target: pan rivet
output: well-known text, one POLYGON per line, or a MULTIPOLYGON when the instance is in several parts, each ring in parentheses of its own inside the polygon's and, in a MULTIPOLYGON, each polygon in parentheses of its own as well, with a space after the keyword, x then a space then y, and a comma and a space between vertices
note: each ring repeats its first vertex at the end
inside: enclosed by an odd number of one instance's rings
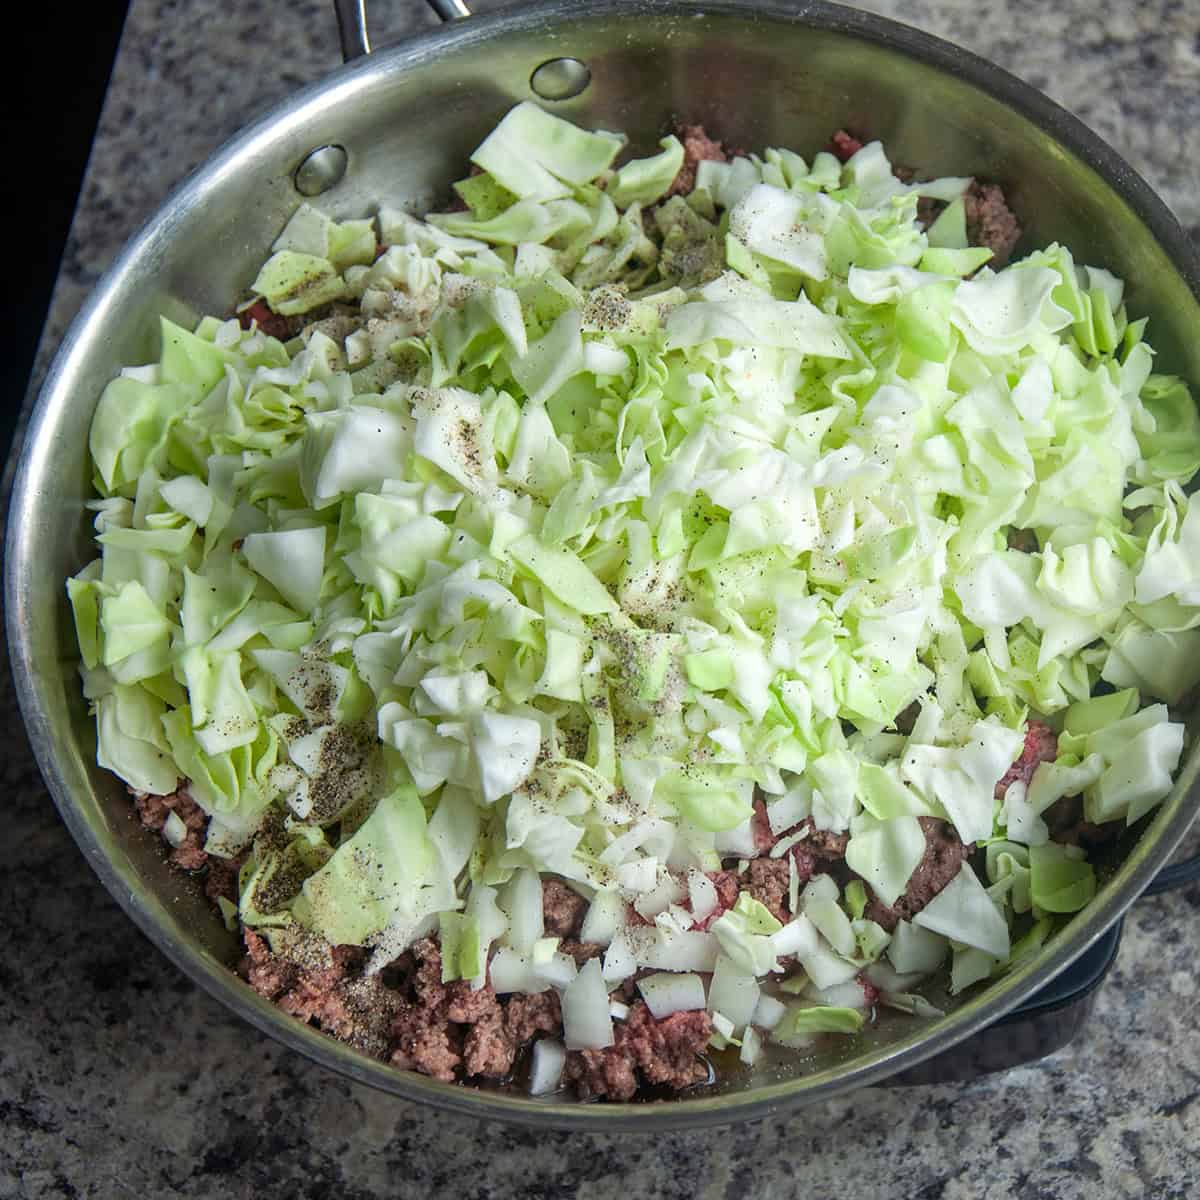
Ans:
POLYGON ((530 88, 542 99, 553 101, 567 100, 578 95, 589 85, 591 77, 590 71, 586 64, 576 58, 562 57, 546 61, 535 69, 530 78, 530 88))
POLYGON ((307 155, 296 169, 293 177, 296 190, 305 196, 314 197, 323 193, 341 181, 347 169, 348 157, 346 150, 341 145, 329 144, 314 149, 307 155))

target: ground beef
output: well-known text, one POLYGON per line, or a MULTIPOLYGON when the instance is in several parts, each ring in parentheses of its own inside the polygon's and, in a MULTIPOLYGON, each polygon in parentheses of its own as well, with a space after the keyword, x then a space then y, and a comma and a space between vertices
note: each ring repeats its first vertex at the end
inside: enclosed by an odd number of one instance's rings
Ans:
POLYGON ((968 241, 971 245, 987 247, 993 251, 993 258, 988 265, 999 269, 1007 263, 1022 234, 1021 226, 1007 204, 1003 191, 996 184, 982 184, 974 180, 964 197, 968 241))
POLYGON ((543 917, 546 936, 568 938, 577 935, 588 907, 588 901, 569 888, 566 884, 554 879, 543 879, 542 884, 543 917))
POLYGON ((238 898, 238 884, 240 860, 230 860, 211 855, 208 859, 208 868, 205 878, 204 889, 206 897, 215 905, 221 897, 236 905, 238 898))
POLYGON ((558 951, 573 958, 577 965, 581 967, 588 961, 602 954, 604 948, 599 944, 588 942, 582 942, 571 939, 565 939, 558 945, 558 951))
POLYGON ((1057 737, 1053 730, 1042 722, 1030 719, 1027 726, 1023 748, 1019 757, 1009 768, 997 784, 995 790, 995 797, 1002 800, 1007 789, 1012 783, 1019 780, 1027 786, 1041 762, 1053 762, 1057 756, 1057 737))
POLYGON ((458 980, 444 985, 445 1009, 448 1019, 456 1023, 471 1024, 484 1019, 499 1010, 499 1001, 490 983, 479 989, 472 989, 469 980, 458 980))
POLYGON ((169 814, 173 812, 182 820, 186 831, 183 841, 171 850, 169 857, 171 864, 183 870, 198 870, 208 863, 209 857, 204 849, 208 817, 192 798, 185 785, 168 795, 155 795, 137 792, 133 793, 136 806, 142 825, 162 834, 169 814))
POLYGON ((1015 527, 1010 527, 1007 537, 1007 549, 1019 551, 1023 553, 1036 553, 1040 548, 1036 532, 1030 529, 1019 529, 1015 527))
POLYGON ((911 734, 921 710, 921 702, 916 700, 900 712, 893 721, 893 727, 897 733, 907 737, 911 734))
POLYGON ((504 1012, 505 1028, 514 1045, 521 1046, 539 1032, 558 1036, 563 1031, 559 995, 551 989, 544 992, 530 995, 514 994, 504 1002, 504 1012))
POLYGON ((251 930, 243 929, 243 937, 247 952, 239 967, 239 971, 254 990, 269 1000, 275 1000, 280 994, 293 986, 299 969, 272 955, 265 939, 251 930))
POLYGON ((702 125, 679 125, 676 130, 676 135, 683 144, 684 152, 684 162, 666 195, 689 194, 694 189, 698 164, 703 161, 726 162, 728 157, 722 143, 710 138, 702 125))
POLYGON ((392 1026, 393 1043, 392 1064, 449 1082, 472 1077, 502 1079, 511 1073, 518 1054, 537 1032, 561 1036, 562 1026, 558 996, 553 990, 533 995, 497 996, 490 984, 474 991, 466 980, 442 984, 440 948, 432 938, 417 942, 401 960, 407 994, 399 1005, 392 1026))
POLYGON ((403 1003, 397 1013, 392 1028, 394 1047, 390 1060, 392 1064, 403 1069, 411 1069, 444 1082, 455 1082, 462 1063, 462 1042, 461 1031, 435 1012, 413 1003, 403 1003))
POLYGON ((807 825, 809 831, 807 837, 797 845, 822 862, 834 862, 844 859, 849 839, 849 833, 815 829, 810 821, 805 821, 801 826, 807 825))
POLYGON ((1051 839, 1061 844, 1080 846, 1087 848, 1099 846, 1117 837, 1125 827, 1123 820, 1095 824, 1085 820, 1083 814, 1083 801, 1080 795, 1063 796, 1043 812, 1042 817, 1048 827, 1051 839))
POLYGON ((754 837, 755 847, 758 854, 767 854, 773 847, 778 839, 772 831, 768 817, 765 803, 760 793, 756 789, 753 801, 753 810, 751 820, 751 826, 754 837))
POLYGON ((921 229, 926 230, 931 226, 946 206, 945 202, 926 196, 918 196, 916 215, 917 222, 921 229))
POLYGON ((255 322, 262 332, 269 336, 282 340, 288 340, 295 334, 299 322, 284 315, 275 313, 263 299, 259 299, 238 314, 238 321, 243 329, 250 329, 255 322))
POLYGON ((829 149, 840 161, 846 162, 863 147, 864 143, 843 129, 839 129, 831 136, 829 149))
POLYGON ((506 1032, 503 1010, 493 995, 491 1006, 485 1009, 469 1026, 464 1037, 463 1050, 463 1067, 465 1075, 492 1078, 503 1078, 511 1072, 516 1052, 516 1045, 506 1032))
POLYGON ((295 928, 276 930, 277 943, 274 950, 251 929, 242 931, 247 951, 238 970, 256 991, 299 1020, 305 1021, 375 1057, 385 1056, 392 1038, 393 1019, 401 1000, 378 976, 367 977, 363 972, 365 953, 356 946, 328 946, 321 938, 295 928))
POLYGON ((785 856, 778 858, 758 858, 750 861, 747 868, 745 889, 752 898, 760 902, 783 924, 791 918, 787 904, 790 878, 789 858, 785 856))
MULTIPOLYGON (((696 922, 693 928, 697 931, 708 931, 711 925, 736 903, 740 888, 739 878, 735 872, 723 870, 707 873, 707 878, 714 884, 717 894, 717 904, 704 919, 696 922)), ((685 907, 689 906, 685 901, 685 907)))
POLYGON ((707 1080, 709 1067, 698 1056, 707 1044, 712 1028, 710 1014, 701 1011, 676 1013, 660 1021, 652 1016, 643 1001, 632 1004, 628 1018, 614 1025, 614 1046, 605 1049, 570 1052, 563 1075, 575 1088, 582 1099, 603 1095, 615 1100, 629 1100, 637 1092, 639 1083, 662 1086, 677 1090, 707 1080))
POLYGON ((905 893, 890 907, 872 895, 864 915, 890 932, 901 919, 908 920, 923 908, 955 877, 974 848, 973 844, 963 845, 952 825, 939 819, 923 816, 918 818, 926 840, 925 854, 909 879, 905 893))

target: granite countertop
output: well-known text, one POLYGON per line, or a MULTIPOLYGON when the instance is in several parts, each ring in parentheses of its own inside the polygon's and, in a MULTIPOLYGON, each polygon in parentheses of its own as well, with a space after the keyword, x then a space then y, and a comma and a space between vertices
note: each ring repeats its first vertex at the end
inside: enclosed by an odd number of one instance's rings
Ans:
MULTIPOLYGON (((1190 1197, 1200 1193, 1200 1049, 1196 963, 1200 956, 1200 888, 1142 902, 1131 912, 1117 962, 1085 1031, 1069 1048, 1038 1064, 965 1084, 865 1091, 780 1119, 725 1133, 587 1137, 483 1125, 421 1109, 323 1073, 228 1014, 145 942, 88 870, 47 797, 22 732, 7 672, 0 683, 0 715, 12 739, 4 759, 6 867, 0 886, 0 1197, 365 1197, 377 1195, 481 1197, 769 1197, 958 1198, 1190 1197)), ((222 0, 134 0, 38 362, 40 373, 73 312, 120 246, 178 179, 260 109, 334 67, 338 60, 331 6, 324 0, 295 0, 284 9, 222 0)), ((1024 76, 1082 117, 1140 170, 1192 232, 1200 232, 1200 48, 1194 4, 1176 0, 1098 7, 1086 0, 1058 0, 1052 13, 1036 0, 1004 0, 983 8, 958 0, 887 1, 869 6, 957 42, 1024 76)), ((435 23, 423 5, 384 3, 377 43, 435 23)))

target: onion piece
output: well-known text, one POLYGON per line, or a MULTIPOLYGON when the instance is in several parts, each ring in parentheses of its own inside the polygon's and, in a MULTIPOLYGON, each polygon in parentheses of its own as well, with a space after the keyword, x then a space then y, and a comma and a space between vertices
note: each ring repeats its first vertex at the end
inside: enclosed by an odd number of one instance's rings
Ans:
POLYGON ((733 1022, 721 1012, 714 1012, 712 1015, 712 1023, 714 1031, 727 1040, 733 1039, 735 1031, 735 1027, 733 1022))
POLYGON ((899 972, 887 963, 880 960, 870 965, 864 972, 869 982, 884 992, 907 993, 918 983, 927 977, 925 972, 899 972))
POLYGON ((800 915, 769 936, 777 957, 785 957, 791 955, 805 955, 815 952, 819 944, 817 931, 807 917, 800 915))
POLYGON ((714 967, 719 949, 717 939, 710 933, 691 930, 667 936, 655 928, 627 929, 626 934, 638 965, 668 971, 711 971, 714 967))
POLYGON ((578 967, 574 959, 569 955, 562 953, 555 953, 550 960, 544 963, 535 963, 532 967, 533 974, 539 979, 556 988, 564 988, 574 979, 578 972, 578 967))
POLYGON ((162 836, 174 849, 182 845, 187 836, 187 828, 185 824, 175 811, 169 811, 162 829, 162 836))
POLYGON ((865 1011, 868 1007, 866 991, 858 980, 852 980, 825 988, 810 987, 806 989, 805 996, 813 1000, 816 1004, 827 1007, 844 1008, 865 1011))
POLYGON ((535 942, 544 937, 543 899, 541 881, 536 871, 524 867, 515 874, 509 886, 507 895, 509 926, 506 937, 509 946, 519 954, 524 955, 530 952, 535 942))
POLYGON ((752 1019, 752 1024, 767 1030, 771 1030, 775 1028, 786 1012, 786 1006, 776 998, 766 994, 761 994, 752 1019))
POLYGON ((753 976, 739 971, 727 956, 721 955, 717 959, 709 985, 708 1006, 710 1011, 723 1013, 736 1027, 744 1026, 752 1020, 760 999, 760 989, 757 979, 753 976))
POLYGON ((637 985, 652 1015, 657 1019, 663 1019, 677 1012, 701 1010, 705 1008, 706 999, 703 982, 698 974, 680 974, 668 972, 660 972, 643 978, 637 985))
POLYGON ((699 870, 692 870, 688 876, 688 892, 691 911, 695 922, 703 922, 715 909, 719 901, 717 890, 712 880, 699 870))
POLYGON ((735 856, 757 857, 758 850, 751 817, 741 824, 731 829, 717 832, 714 838, 714 849, 723 858, 735 856))
POLYGON ((901 974, 916 973, 930 973, 938 968, 946 956, 948 945, 947 939, 941 934, 922 928, 907 921, 902 920, 897 923, 885 955, 901 974))
POLYGON ((656 886, 658 879, 658 860, 652 857, 645 857, 621 864, 616 870, 616 878, 621 889, 626 892, 639 895, 650 891, 656 886))
POLYGON ((615 891, 597 891, 593 897, 585 915, 579 935, 580 941, 602 946, 608 946, 624 920, 625 914, 625 900, 615 891))
POLYGON ((668 909, 685 895, 684 889, 670 872, 662 871, 653 887, 638 897, 634 903, 635 910, 644 918, 651 919, 668 909))
POLYGON ((932 1004, 925 997, 912 993, 881 992, 880 1001, 884 1006, 925 1019, 933 1019, 945 1016, 945 1012, 932 1004))
POLYGON ((758 1061, 763 1049, 761 1037, 758 1032, 753 1026, 748 1026, 744 1033, 739 1057, 740 1061, 748 1066, 752 1066, 758 1061))
POLYGON ((605 1048, 614 1044, 614 1034, 608 993, 602 974, 599 960, 593 959, 586 963, 562 993, 561 1001, 565 1046, 570 1050, 605 1048))
POLYGON ((530 994, 545 991, 550 986, 548 981, 535 970, 531 961, 510 948, 501 946, 494 952, 488 968, 488 975, 494 991, 498 994, 517 992, 530 994))
POLYGON ((543 1038, 533 1044, 529 1090, 532 1095, 545 1095, 557 1091, 560 1085, 566 1054, 564 1046, 556 1040, 543 1038))
POLYGON ((812 802, 812 786, 800 779, 786 793, 766 805, 766 812, 771 832, 777 836, 796 825, 811 814, 812 802))
POLYGON ((609 984, 617 984, 632 976, 637 970, 637 960, 626 930, 622 928, 617 931, 604 955, 602 972, 605 982, 609 984))

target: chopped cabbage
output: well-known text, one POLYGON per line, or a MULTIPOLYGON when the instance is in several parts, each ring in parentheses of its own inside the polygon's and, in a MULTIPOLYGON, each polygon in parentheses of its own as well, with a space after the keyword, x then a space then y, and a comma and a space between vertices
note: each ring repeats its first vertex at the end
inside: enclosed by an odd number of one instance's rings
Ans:
MULTIPOLYGON (((306 203, 292 215, 251 286, 275 312, 317 317, 288 342, 207 317, 192 331, 164 319, 158 361, 124 370, 101 394, 90 432, 98 558, 67 583, 101 763, 141 794, 186 790, 207 816, 210 853, 247 855, 237 915, 248 928, 296 925, 335 943, 368 946, 374 971, 437 929, 445 977, 504 992, 561 991, 567 1050, 613 1044, 611 986, 651 967, 638 986, 656 1017, 708 1007, 720 1045, 738 1042, 753 1063, 766 1029, 785 1046, 863 1025, 862 971, 900 1011, 937 1015, 911 988, 949 961, 955 993, 1030 952, 1095 893, 1096 874, 1056 816, 1135 824, 1169 795, 1184 752, 1184 730, 1168 710, 1200 684, 1200 519, 1186 488, 1200 466, 1200 424, 1185 383, 1157 372, 1120 280, 1053 245, 998 271, 967 240, 963 178, 904 185, 875 142, 844 163, 780 150, 699 165, 696 192, 666 200, 685 158, 674 136, 655 155, 618 164, 622 135, 584 130, 526 102, 511 110, 471 156, 480 172, 455 185, 467 212, 335 221, 306 203), (928 822, 947 821, 978 854, 891 935, 870 917, 926 879, 928 822), (542 883, 551 874, 588 901, 579 936, 605 951, 580 969, 546 928, 542 883), (1011 780, 1033 717, 1058 730, 1057 757, 1011 780), (840 844, 854 880, 842 892, 823 871, 840 844), (948 203, 928 230, 916 220, 920 195, 948 203), (748 860, 761 858, 770 884, 751 893, 748 860), (784 1012, 771 989, 805 996, 784 1012)), ((536 1044, 532 1091, 558 1087, 565 1048, 536 1044)))

